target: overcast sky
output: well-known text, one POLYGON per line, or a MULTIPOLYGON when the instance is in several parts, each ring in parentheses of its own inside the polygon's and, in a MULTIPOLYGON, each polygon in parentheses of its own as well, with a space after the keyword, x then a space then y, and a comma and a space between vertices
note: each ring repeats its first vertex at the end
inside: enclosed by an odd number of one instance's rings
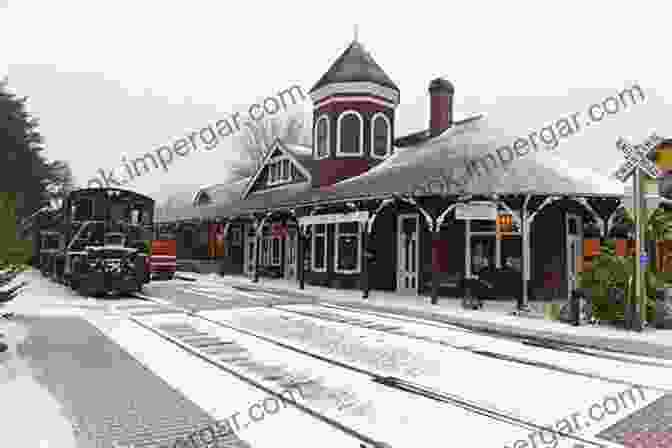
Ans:
MULTIPOLYGON (((49 158, 69 160, 77 181, 84 186, 99 168, 117 168, 123 154, 134 158, 296 84, 307 92, 353 39, 353 25, 359 24, 359 40, 402 91, 396 119, 396 136, 425 128, 428 122, 428 82, 441 75, 455 84, 455 113, 458 118, 478 112, 494 113, 530 130, 541 128, 547 121, 581 110, 637 82, 645 91, 647 100, 584 130, 559 146, 559 153, 572 163, 606 172, 620 160, 614 144, 618 136, 641 140, 651 131, 672 136, 672 125, 666 99, 672 97, 668 65, 670 12, 663 2, 540 1, 446 2, 367 2, 361 1, 317 2, 153 1, 0 0, 0 76, 8 75, 10 87, 20 95, 30 97, 29 108, 40 120, 49 158)), ((169 192, 226 180, 228 161, 238 157, 232 137, 209 152, 199 152, 175 161, 166 173, 157 169, 136 179, 129 188, 160 197, 169 192)))

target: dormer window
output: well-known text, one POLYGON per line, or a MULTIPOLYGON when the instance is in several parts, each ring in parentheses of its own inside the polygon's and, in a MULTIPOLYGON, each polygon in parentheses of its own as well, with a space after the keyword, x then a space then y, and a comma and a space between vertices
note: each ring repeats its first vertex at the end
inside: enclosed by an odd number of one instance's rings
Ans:
POLYGON ((197 201, 197 205, 203 205, 208 204, 212 202, 210 196, 205 192, 201 192, 198 197, 196 203, 197 201))
POLYGON ((387 116, 381 113, 378 113, 374 115, 372 122, 372 157, 382 159, 388 156, 391 148, 391 139, 390 124, 387 116))
POLYGON ((289 159, 285 157, 272 159, 267 166, 268 172, 268 186, 286 183, 292 181, 292 167, 289 159))
POLYGON ((327 116, 324 115, 318 119, 315 132, 316 134, 315 138, 316 146, 316 159, 321 159, 329 156, 329 122, 327 116))
POLYGON ((361 116, 358 111, 351 110, 343 113, 339 116, 337 123, 337 150, 336 155, 351 156, 359 156, 363 155, 363 121, 361 116))

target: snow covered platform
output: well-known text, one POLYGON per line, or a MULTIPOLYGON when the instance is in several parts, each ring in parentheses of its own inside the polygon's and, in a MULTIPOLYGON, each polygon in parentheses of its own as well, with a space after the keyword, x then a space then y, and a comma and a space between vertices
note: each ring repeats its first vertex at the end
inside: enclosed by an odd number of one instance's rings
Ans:
POLYGON ((409 316, 439 321, 504 335, 510 335, 565 344, 576 344, 603 350, 612 350, 634 354, 672 359, 672 331, 647 328, 640 333, 627 331, 611 327, 586 325, 574 327, 564 323, 510 315, 515 306, 515 302, 499 301, 486 302, 484 310, 474 311, 462 309, 459 299, 440 298, 438 305, 431 305, 428 297, 415 297, 379 291, 371 291, 369 299, 362 299, 360 290, 338 290, 305 284, 305 290, 300 290, 295 282, 279 279, 260 278, 259 283, 255 284, 245 277, 237 276, 221 276, 214 274, 205 275, 181 272, 180 277, 197 279, 201 282, 210 282, 240 285, 249 288, 284 290, 288 293, 294 292, 298 295, 318 296, 320 301, 342 304, 356 308, 402 314, 409 316))

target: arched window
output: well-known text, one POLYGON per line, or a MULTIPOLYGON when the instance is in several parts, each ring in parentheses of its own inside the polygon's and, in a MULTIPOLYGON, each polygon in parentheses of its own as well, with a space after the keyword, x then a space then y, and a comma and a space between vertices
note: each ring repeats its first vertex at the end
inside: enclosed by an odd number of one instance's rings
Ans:
POLYGON ((329 122, 327 116, 323 116, 318 119, 315 132, 316 134, 315 138, 316 146, 316 158, 319 159, 327 157, 329 154, 329 122))
POLYGON ((201 192, 198 196, 197 201, 197 205, 202 205, 211 203, 211 199, 207 192, 201 192))
POLYGON ((350 156, 363 154, 363 121, 361 115, 355 111, 346 111, 339 116, 337 128, 338 132, 337 155, 345 155, 350 156))
POLYGON ((389 154, 391 141, 391 136, 389 120, 383 113, 378 113, 374 115, 372 123, 372 155, 376 158, 385 158, 389 154))

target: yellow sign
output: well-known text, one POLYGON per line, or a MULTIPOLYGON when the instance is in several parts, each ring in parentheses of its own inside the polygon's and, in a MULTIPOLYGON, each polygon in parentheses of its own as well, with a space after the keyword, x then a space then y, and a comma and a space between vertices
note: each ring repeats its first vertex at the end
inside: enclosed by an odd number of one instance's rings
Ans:
POLYGON ((665 171, 672 171, 672 145, 663 143, 656 148, 656 165, 660 170, 665 171))

